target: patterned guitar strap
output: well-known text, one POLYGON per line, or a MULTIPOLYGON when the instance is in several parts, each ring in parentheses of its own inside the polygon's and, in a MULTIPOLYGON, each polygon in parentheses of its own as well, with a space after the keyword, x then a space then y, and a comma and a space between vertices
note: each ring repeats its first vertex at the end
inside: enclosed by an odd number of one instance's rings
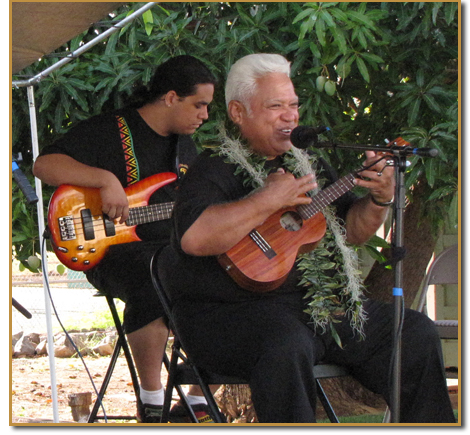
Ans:
POLYGON ((135 155, 134 146, 132 135, 129 128, 125 118, 119 115, 116 115, 117 122, 119 131, 122 148, 123 150, 126 168, 126 177, 127 187, 135 183, 140 180, 140 175, 139 166, 135 155))
MULTIPOLYGON (((127 123, 124 117, 116 115, 117 122, 126 166, 126 178, 128 187, 140 180, 140 174, 138 162, 136 157, 132 135, 127 123)), ((170 139, 174 150, 174 170, 178 177, 176 183, 178 185, 184 173, 184 165, 180 165, 180 161, 179 157, 180 153, 180 135, 172 135, 170 139)), ((163 186, 163 190, 167 192, 172 199, 175 199, 175 188, 172 183, 169 185, 163 186)))

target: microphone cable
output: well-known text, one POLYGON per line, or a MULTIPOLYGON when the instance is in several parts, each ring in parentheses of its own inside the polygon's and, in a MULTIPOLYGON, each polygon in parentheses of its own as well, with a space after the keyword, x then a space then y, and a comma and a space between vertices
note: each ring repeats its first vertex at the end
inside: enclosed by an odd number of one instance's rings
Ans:
MULTIPOLYGON (((97 398, 98 401, 103 412, 104 419, 107 424, 108 420, 103 402, 98 391, 91 374, 80 351, 74 342, 72 338, 64 326, 60 318, 54 303, 50 289, 49 281, 48 276, 48 271, 45 265, 45 261, 42 261, 41 267, 46 285, 46 288, 52 307, 60 326, 76 352, 80 359, 85 369, 97 398)), ((41 249, 41 253, 43 260, 45 254, 47 257, 46 245, 46 239, 49 238, 49 233, 47 228, 43 235, 43 239, 41 249)))

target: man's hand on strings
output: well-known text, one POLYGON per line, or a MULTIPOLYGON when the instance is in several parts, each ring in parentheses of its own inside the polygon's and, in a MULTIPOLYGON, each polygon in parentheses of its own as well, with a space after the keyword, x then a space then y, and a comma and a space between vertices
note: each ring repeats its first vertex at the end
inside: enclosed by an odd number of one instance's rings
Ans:
POLYGON ((355 179, 356 185, 369 189, 371 194, 376 201, 385 203, 391 200, 394 195, 395 183, 393 166, 388 164, 387 157, 373 151, 366 151, 366 159, 363 164, 363 167, 368 168, 359 173, 359 177, 355 179))
POLYGON ((102 211, 111 219, 119 219, 119 223, 124 223, 127 219, 129 215, 129 206, 128 199, 122 186, 116 178, 116 182, 109 183, 102 187, 100 189, 102 204, 102 211))
POLYGON ((272 200, 276 202, 279 206, 278 208, 308 204, 311 202, 311 198, 304 195, 309 191, 317 187, 317 184, 313 181, 315 177, 311 174, 302 177, 296 178, 290 173, 287 172, 282 169, 279 169, 275 172, 270 174, 266 179, 264 188, 267 195, 272 200))

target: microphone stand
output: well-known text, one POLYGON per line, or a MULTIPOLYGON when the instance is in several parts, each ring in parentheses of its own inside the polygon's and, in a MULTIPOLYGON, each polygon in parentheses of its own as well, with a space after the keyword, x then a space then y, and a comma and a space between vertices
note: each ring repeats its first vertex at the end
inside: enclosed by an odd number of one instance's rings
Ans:
POLYGON ((32 317, 32 314, 25 308, 20 304, 13 298, 12 299, 12 304, 22 315, 29 319, 33 318, 32 317))
MULTIPOLYGON (((18 155, 13 155, 12 164, 12 174, 18 186, 26 198, 28 204, 32 205, 38 202, 38 198, 33 188, 29 182, 27 178, 18 166, 18 162, 22 161, 21 153, 16 154, 18 155)), ((12 297, 12 305, 22 314, 29 319, 32 317, 31 313, 20 304, 12 297)))
POLYGON ((394 207, 393 208, 395 227, 393 232, 392 249, 392 253, 391 257, 395 267, 393 294, 394 308, 394 334, 392 360, 393 371, 392 376, 393 381, 392 386, 391 405, 391 423, 400 423, 400 411, 401 371, 401 334, 403 321, 404 305, 403 282, 404 238, 405 187, 406 156, 394 157, 395 163, 395 175, 396 179, 394 207))
POLYGON ((404 306, 403 283, 404 235, 405 187, 406 156, 410 155, 419 155, 433 157, 438 154, 437 149, 422 149, 412 148, 408 146, 398 146, 393 144, 388 147, 325 143, 314 144, 313 146, 319 148, 336 148, 365 151, 383 152, 389 154, 389 158, 394 159, 395 176, 396 180, 395 191, 395 198, 393 208, 393 219, 395 224, 393 230, 392 251, 391 260, 395 267, 393 294, 394 314, 393 343, 391 366, 392 372, 391 399, 390 407, 391 423, 400 423, 401 364, 401 335, 403 319, 404 306))

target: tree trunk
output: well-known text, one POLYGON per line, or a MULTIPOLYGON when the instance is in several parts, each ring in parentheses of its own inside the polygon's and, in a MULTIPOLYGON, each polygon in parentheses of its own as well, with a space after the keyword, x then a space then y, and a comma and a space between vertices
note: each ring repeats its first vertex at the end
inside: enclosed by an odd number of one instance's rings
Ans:
MULTIPOLYGON (((420 288, 421 283, 425 275, 427 266, 432 257, 438 237, 438 235, 433 234, 430 219, 425 217, 423 212, 424 204, 424 200, 420 192, 423 188, 418 184, 413 194, 414 201, 408 204, 405 210, 404 221, 404 242, 405 256, 403 260, 403 287, 405 306, 410 308, 420 288)), ((395 285, 395 269, 386 269, 376 261, 365 281, 368 297, 386 302, 392 302, 393 298, 392 289, 395 285)), ((391 250, 386 248, 383 253, 389 260, 391 256, 391 250)))
POLYGON ((214 396, 221 411, 227 419, 227 423, 254 423, 258 422, 257 418, 251 398, 251 391, 248 385, 236 385, 229 384, 231 385, 222 385, 217 391, 214 396))

